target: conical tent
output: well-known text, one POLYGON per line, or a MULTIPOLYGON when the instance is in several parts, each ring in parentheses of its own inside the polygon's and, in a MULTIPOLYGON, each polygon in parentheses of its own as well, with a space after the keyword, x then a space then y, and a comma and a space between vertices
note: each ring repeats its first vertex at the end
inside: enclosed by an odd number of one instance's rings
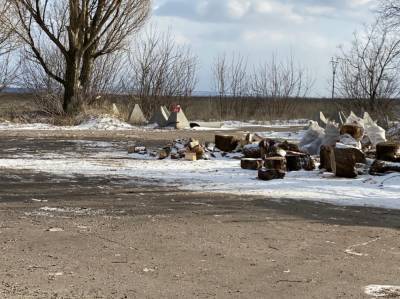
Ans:
POLYGON ((182 109, 180 107, 179 111, 172 112, 168 119, 167 124, 167 126, 173 127, 177 129, 180 129, 189 128, 190 126, 189 122, 184 113, 182 109))
POLYGON ((135 104, 134 108, 130 115, 128 122, 133 125, 142 125, 147 123, 147 121, 139 105, 137 104, 135 104))
POLYGON ((155 111, 149 122, 151 124, 156 124, 161 127, 165 126, 167 123, 169 116, 169 114, 167 114, 162 106, 155 111))

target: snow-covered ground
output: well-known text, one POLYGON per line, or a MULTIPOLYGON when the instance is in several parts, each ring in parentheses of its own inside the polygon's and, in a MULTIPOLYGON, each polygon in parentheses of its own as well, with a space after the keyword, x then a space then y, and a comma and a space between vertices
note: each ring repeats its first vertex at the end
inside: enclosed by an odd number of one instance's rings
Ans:
MULTIPOLYGON (((77 131, 86 130, 139 130, 154 129, 155 125, 149 124, 150 125, 140 127, 131 125, 114 117, 106 116, 100 117, 93 117, 76 126, 56 126, 49 124, 38 123, 26 124, 9 122, 9 121, 0 122, 0 130, 79 130, 77 131)), ((197 122, 202 126, 200 127, 194 128, 194 130, 231 130, 240 129, 248 127, 257 127, 280 128, 303 127, 307 125, 308 121, 306 120, 295 120, 291 121, 257 122, 254 121, 250 122, 228 121, 222 122, 197 122)))
POLYGON ((170 160, 158 160, 140 159, 141 155, 129 155, 124 152, 112 150, 112 144, 102 143, 97 146, 94 141, 93 147, 104 149, 87 155, 80 155, 76 153, 16 155, 0 158, 0 168, 21 169, 27 169, 35 171, 41 171, 57 175, 64 175, 73 176, 77 175, 94 176, 117 176, 130 178, 135 181, 151 181, 156 180, 167 186, 175 186, 183 190, 218 192, 242 195, 255 195, 273 199, 287 199, 306 200, 330 203, 338 205, 379 207, 395 209, 400 209, 400 176, 395 174, 379 177, 365 175, 353 180, 336 178, 332 174, 315 171, 308 172, 304 171, 288 173, 285 179, 266 182, 258 180, 256 171, 244 170, 240 168, 240 161, 231 159, 222 159, 194 162, 170 160))

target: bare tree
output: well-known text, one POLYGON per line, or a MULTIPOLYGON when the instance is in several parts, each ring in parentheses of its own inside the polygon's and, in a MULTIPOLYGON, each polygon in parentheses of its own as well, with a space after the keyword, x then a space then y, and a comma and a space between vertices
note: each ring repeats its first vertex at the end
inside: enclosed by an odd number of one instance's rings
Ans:
POLYGON ((390 102, 388 99, 400 96, 400 40, 385 26, 378 21, 370 27, 366 27, 364 31, 361 35, 356 33, 349 49, 341 48, 341 53, 338 57, 340 63, 338 73, 338 90, 342 97, 353 99, 357 101, 360 110, 366 110, 378 117, 383 117, 390 109, 390 102))
MULTIPOLYGON (((236 104, 236 99, 240 97, 242 101, 248 94, 249 90, 248 63, 247 58, 239 53, 234 53, 229 56, 225 53, 219 55, 215 58, 212 71, 213 73, 213 81, 214 91, 219 94, 220 108, 220 118, 227 117, 225 116, 241 115, 246 105, 241 105, 238 108, 236 104)), ((244 100, 239 103, 243 104, 244 100)))
POLYGON ((313 82, 306 69, 300 65, 296 64, 293 55, 289 56, 287 59, 279 61, 274 54, 269 62, 265 62, 258 67, 254 67, 251 79, 251 87, 250 87, 252 96, 259 98, 265 98, 266 102, 266 106, 264 108, 270 119, 274 118, 280 118, 291 112, 290 110, 295 109, 296 103, 293 99, 306 97, 312 88, 313 82))
POLYGON ((127 38, 139 29, 145 21, 149 12, 150 0, 71 0, 67 1, 47 0, 7 0, 12 7, 13 16, 17 19, 10 18, 9 23, 13 25, 13 30, 24 44, 31 55, 30 59, 40 65, 46 74, 53 80, 59 83, 63 88, 63 108, 65 112, 72 113, 78 110, 82 103, 79 91, 85 92, 89 88, 95 60, 102 56, 110 54, 120 50, 124 47, 127 38), (49 50, 58 52, 63 60, 64 70, 62 74, 54 71, 54 65, 48 54, 49 50))
POLYGON ((152 110, 158 105, 160 97, 186 97, 191 96, 197 83, 197 56, 193 54, 191 48, 185 45, 179 45, 175 42, 174 38, 169 32, 163 33, 159 33, 152 28, 145 32, 141 39, 136 40, 136 46, 133 50, 129 52, 128 62, 128 73, 130 73, 125 84, 126 88, 129 89, 131 94, 140 98, 145 106, 145 110, 152 110))

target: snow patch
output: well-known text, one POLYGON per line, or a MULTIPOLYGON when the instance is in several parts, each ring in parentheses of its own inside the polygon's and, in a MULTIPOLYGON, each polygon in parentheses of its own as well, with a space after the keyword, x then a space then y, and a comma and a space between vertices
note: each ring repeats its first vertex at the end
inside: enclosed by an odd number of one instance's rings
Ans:
MULTIPOLYGON (((225 159, 205 161, 201 160, 193 162, 170 160, 126 160, 122 163, 117 159, 108 158, 104 159, 68 157, 64 159, 50 160, 16 158, 10 159, 0 159, 0 168, 19 169, 25 169, 50 173, 62 176, 69 175, 80 175, 96 177, 107 176, 129 178, 133 180, 158 181, 168 186, 175 186, 183 190, 203 192, 213 192, 243 195, 253 195, 262 196, 269 199, 290 199, 316 201, 345 206, 365 206, 395 209, 400 209, 400 177, 395 174, 388 175, 384 177, 375 177, 367 175, 361 176, 355 179, 348 179, 336 178, 332 173, 320 173, 320 171, 301 171, 288 173, 285 179, 266 182, 258 180, 256 171, 244 170, 240 168, 240 162, 236 160, 225 159)), ((54 212, 43 209, 37 212, 45 213, 54 212)))
POLYGON ((372 297, 391 298, 400 297, 400 286, 382 285, 369 285, 365 287, 365 294, 372 297))

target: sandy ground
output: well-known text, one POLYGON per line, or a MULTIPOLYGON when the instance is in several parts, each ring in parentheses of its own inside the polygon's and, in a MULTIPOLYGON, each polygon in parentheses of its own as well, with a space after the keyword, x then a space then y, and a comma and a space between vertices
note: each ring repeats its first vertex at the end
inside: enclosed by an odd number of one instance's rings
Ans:
MULTIPOLYGON (((337 207, 325 204, 295 201, 279 201, 269 198, 186 192, 162 186, 155 181, 108 177, 59 176, 22 170, 0 169, 0 298, 368 298, 364 293, 364 287, 370 284, 400 285, 400 211, 364 208, 337 207)), ((0 158, 14 153, 51 152, 63 151, 71 138, 120 141, 122 147, 128 142, 138 138, 144 143, 153 146, 174 138, 174 132, 149 134, 145 137, 142 133, 98 133, 85 137, 83 132, 54 133, 38 132, 0 132, 0 158)), ((213 132, 182 133, 205 139, 213 138, 213 132)))

